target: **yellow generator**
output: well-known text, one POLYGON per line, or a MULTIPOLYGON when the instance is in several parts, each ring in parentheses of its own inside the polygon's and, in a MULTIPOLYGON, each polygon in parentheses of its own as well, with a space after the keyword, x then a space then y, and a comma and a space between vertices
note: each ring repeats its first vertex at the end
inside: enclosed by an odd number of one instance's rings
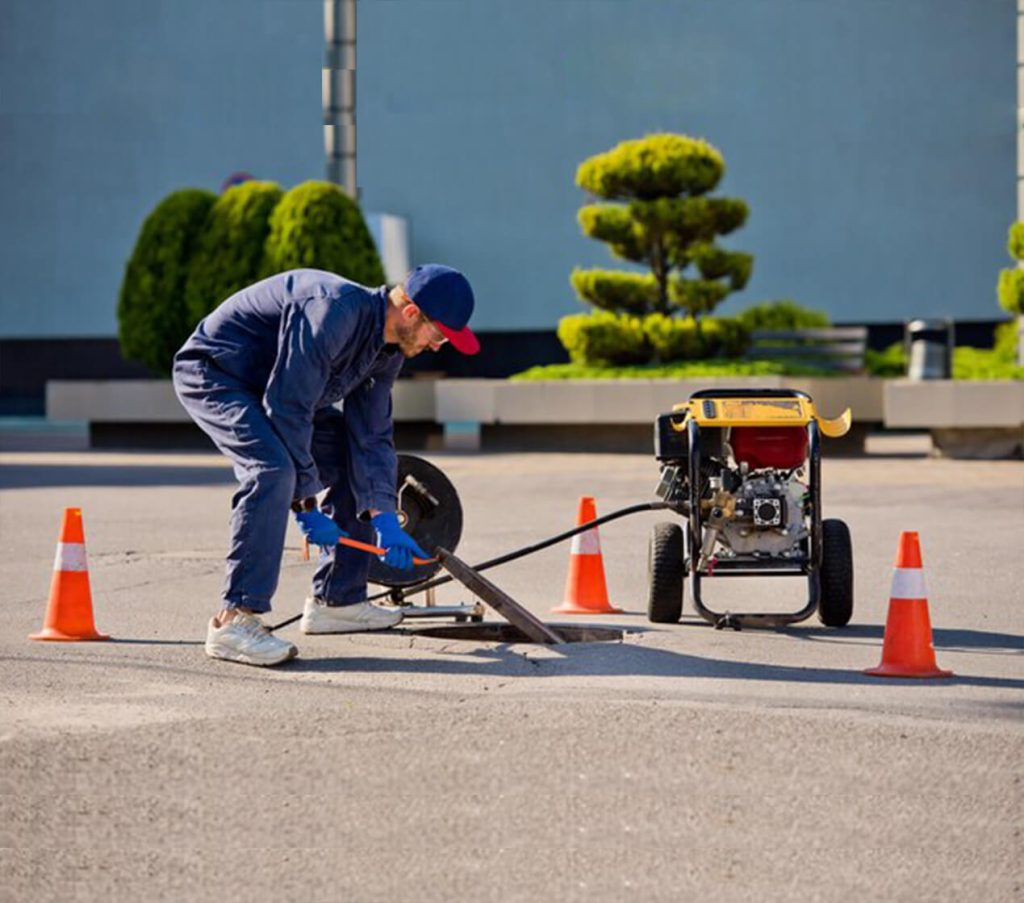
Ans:
POLYGON ((822 518, 820 479, 821 437, 841 437, 851 428, 849 409, 836 419, 821 418, 808 394, 788 389, 722 389, 700 391, 656 420, 655 453, 662 469, 657 493, 684 521, 655 524, 650 540, 648 616, 653 623, 674 623, 681 617, 685 582, 697 613, 717 627, 782 626, 806 619, 816 611, 823 625, 842 628, 851 620, 853 605, 853 571, 851 533, 843 520, 822 518), (801 610, 790 613, 720 613, 706 606, 701 595, 703 580, 735 576, 798 576, 807 578, 808 598, 801 610))

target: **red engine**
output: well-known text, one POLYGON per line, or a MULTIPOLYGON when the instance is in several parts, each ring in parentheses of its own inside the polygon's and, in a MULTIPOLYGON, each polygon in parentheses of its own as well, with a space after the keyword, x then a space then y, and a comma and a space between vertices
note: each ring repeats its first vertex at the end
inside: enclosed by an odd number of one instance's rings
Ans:
POLYGON ((771 427, 760 426, 756 427, 732 427, 730 441, 737 464, 746 463, 752 469, 773 468, 783 470, 793 469, 801 465, 807 457, 808 443, 807 431, 805 427, 787 426, 771 427))

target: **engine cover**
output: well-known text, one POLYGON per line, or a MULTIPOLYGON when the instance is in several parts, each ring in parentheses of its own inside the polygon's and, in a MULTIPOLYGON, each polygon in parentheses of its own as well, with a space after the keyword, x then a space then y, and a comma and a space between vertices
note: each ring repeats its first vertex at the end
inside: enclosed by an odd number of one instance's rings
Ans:
POLYGON ((803 513, 803 501, 808 488, 794 479, 784 480, 771 475, 760 475, 744 481, 735 492, 736 505, 735 514, 723 527, 719 538, 721 542, 737 554, 756 554, 780 555, 795 549, 807 534, 803 513))

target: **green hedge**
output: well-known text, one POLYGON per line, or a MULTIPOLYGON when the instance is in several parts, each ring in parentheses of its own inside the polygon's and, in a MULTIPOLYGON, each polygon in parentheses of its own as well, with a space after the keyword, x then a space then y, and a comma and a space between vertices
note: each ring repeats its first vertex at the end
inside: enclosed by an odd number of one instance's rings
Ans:
POLYGON ((194 324, 188 315, 185 300, 185 293, 190 261, 216 199, 213 193, 197 189, 184 189, 172 193, 161 202, 145 220, 126 268, 117 304, 120 341, 123 357, 140 362, 158 374, 169 374, 174 354, 189 335, 194 324))
POLYGON ((253 180, 229 188, 219 197, 210 212, 206 226, 190 264, 185 296, 188 315, 195 324, 226 298, 260 278, 271 213, 284 194, 276 183, 253 180))
POLYGON ((824 371, 810 367, 797 366, 779 361, 750 361, 731 359, 713 359, 654 365, 638 365, 611 367, 569 363, 533 367, 509 377, 516 381, 590 379, 651 379, 660 378, 687 379, 710 377, 763 376, 778 375, 823 376, 836 376, 835 371, 824 371))
POLYGON ((776 330, 780 331, 800 329, 826 328, 832 325, 829 317, 825 312, 804 307, 789 298, 780 300, 763 302, 747 308, 736 314, 736 318, 750 331, 763 330, 776 330))
POLYGON ((865 369, 869 375, 883 377, 902 377, 906 375, 908 364, 904 342, 898 342, 892 344, 882 351, 877 351, 869 348, 865 350, 865 369))
POLYGON ((649 356, 649 350, 641 318, 604 311, 597 311, 592 313, 567 316, 560 320, 557 330, 557 335, 573 362, 578 364, 621 365, 647 362, 649 356))
POLYGON ((270 230, 265 247, 263 275, 269 275, 289 269, 305 267, 323 269, 368 286, 379 286, 387 280, 374 243, 358 205, 335 184, 310 180, 289 190, 275 207, 270 220, 270 230))
POLYGON ((598 311, 566 317, 559 322, 558 337, 568 352, 572 362, 579 365, 616 366, 649 363, 654 358, 663 363, 719 357, 740 357, 749 344, 749 332, 734 318, 705 318, 698 323, 689 318, 675 317, 657 313, 642 317, 598 311))

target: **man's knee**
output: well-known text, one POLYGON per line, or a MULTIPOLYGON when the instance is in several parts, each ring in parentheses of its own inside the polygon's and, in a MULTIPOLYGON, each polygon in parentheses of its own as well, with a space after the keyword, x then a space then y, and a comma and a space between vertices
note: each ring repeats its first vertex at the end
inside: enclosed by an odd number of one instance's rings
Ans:
POLYGON ((249 467, 246 482, 251 482, 261 496, 270 497, 282 500, 287 503, 293 499, 296 481, 296 469, 290 458, 282 458, 255 462, 249 467))

